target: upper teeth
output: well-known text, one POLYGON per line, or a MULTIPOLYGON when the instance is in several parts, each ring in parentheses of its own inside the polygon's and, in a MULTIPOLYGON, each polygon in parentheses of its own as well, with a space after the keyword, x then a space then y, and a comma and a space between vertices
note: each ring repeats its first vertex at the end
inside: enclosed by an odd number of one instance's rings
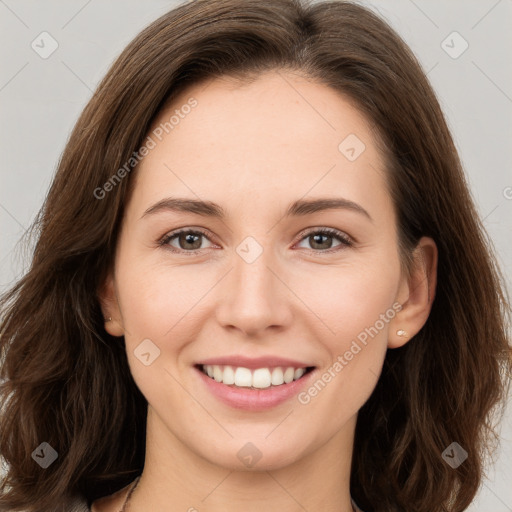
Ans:
POLYGON ((291 382, 300 378, 306 372, 305 368, 282 367, 268 368, 261 368, 251 371, 250 369, 243 367, 221 366, 217 365, 203 365, 202 369, 209 377, 214 378, 217 382, 221 382, 227 385, 234 385, 240 387, 251 387, 263 389, 272 385, 276 386, 291 382))

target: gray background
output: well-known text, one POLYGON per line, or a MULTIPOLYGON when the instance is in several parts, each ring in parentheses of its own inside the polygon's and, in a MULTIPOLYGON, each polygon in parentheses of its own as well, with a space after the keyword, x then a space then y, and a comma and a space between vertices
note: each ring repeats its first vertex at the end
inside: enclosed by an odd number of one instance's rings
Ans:
MULTIPOLYGON (((23 271, 28 263, 27 256, 17 243, 39 209, 49 186, 60 155, 76 119, 114 58, 142 28, 178 3, 174 1, 94 0, 0 0, 0 292, 5 290, 23 271), (51 49, 49 36, 37 37, 46 30, 59 45, 53 54, 43 59, 31 46, 33 41, 40 46, 40 52, 51 49)), ((438 95, 464 164, 470 188, 511 290, 512 260, 512 177, 511 173, 512 109, 512 67, 510 60, 512 45, 512 0, 455 0, 449 1, 406 0, 386 1, 373 0, 360 2, 377 10, 404 38, 418 57, 438 95), (468 49, 458 56, 465 44, 468 49)), ((512 512, 512 406, 503 420, 497 464, 489 469, 480 493, 469 511, 474 512, 512 512)))

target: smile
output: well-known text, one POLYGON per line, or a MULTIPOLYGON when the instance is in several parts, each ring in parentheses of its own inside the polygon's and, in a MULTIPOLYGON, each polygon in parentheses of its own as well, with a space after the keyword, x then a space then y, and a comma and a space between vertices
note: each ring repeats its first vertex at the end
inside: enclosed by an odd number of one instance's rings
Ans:
POLYGON ((270 367, 260 368, 252 370, 244 367, 235 367, 228 365, 200 365, 200 369, 204 374, 218 382, 223 384, 240 388, 244 388, 265 389, 290 383, 298 380, 304 375, 313 369, 313 367, 302 367, 298 368, 290 367, 270 367))
POLYGON ((319 370, 312 366, 264 366, 256 365, 252 369, 242 366, 215 364, 195 364, 194 369, 196 374, 203 383, 208 394, 225 405, 231 408, 253 412, 268 410, 293 399, 312 382, 319 370))

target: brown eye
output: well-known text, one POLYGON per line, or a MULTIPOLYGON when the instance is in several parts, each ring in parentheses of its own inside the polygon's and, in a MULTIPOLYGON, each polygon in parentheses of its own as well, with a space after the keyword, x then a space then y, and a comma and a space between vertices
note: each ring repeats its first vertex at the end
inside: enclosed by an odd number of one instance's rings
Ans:
POLYGON ((320 229, 306 233, 301 242, 305 240, 310 244, 310 248, 315 251, 318 252, 326 251, 334 247, 335 248, 340 246, 344 247, 351 246, 352 244, 351 240, 343 233, 337 230, 329 228, 320 229), (333 239, 337 239, 339 243, 333 246, 333 239))
POLYGON ((201 247, 204 238, 207 238, 206 234, 200 231, 194 230, 183 230, 178 232, 169 234, 161 241, 161 245, 166 246, 170 246, 172 250, 187 252, 193 252, 198 251, 205 247, 201 247))
POLYGON ((201 238, 202 234, 185 233, 181 233, 177 235, 178 243, 181 249, 189 249, 196 250, 201 248, 202 242, 201 238))

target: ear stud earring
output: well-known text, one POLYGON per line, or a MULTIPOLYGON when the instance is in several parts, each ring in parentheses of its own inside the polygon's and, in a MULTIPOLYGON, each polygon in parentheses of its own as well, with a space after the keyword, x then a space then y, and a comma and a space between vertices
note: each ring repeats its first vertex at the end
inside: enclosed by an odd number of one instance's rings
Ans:
POLYGON ((407 332, 405 330, 399 329, 401 330, 397 330, 396 333, 398 336, 405 337, 407 336, 407 332))
POLYGON ((107 322, 108 322, 112 321, 112 317, 109 317, 104 320, 107 322))

